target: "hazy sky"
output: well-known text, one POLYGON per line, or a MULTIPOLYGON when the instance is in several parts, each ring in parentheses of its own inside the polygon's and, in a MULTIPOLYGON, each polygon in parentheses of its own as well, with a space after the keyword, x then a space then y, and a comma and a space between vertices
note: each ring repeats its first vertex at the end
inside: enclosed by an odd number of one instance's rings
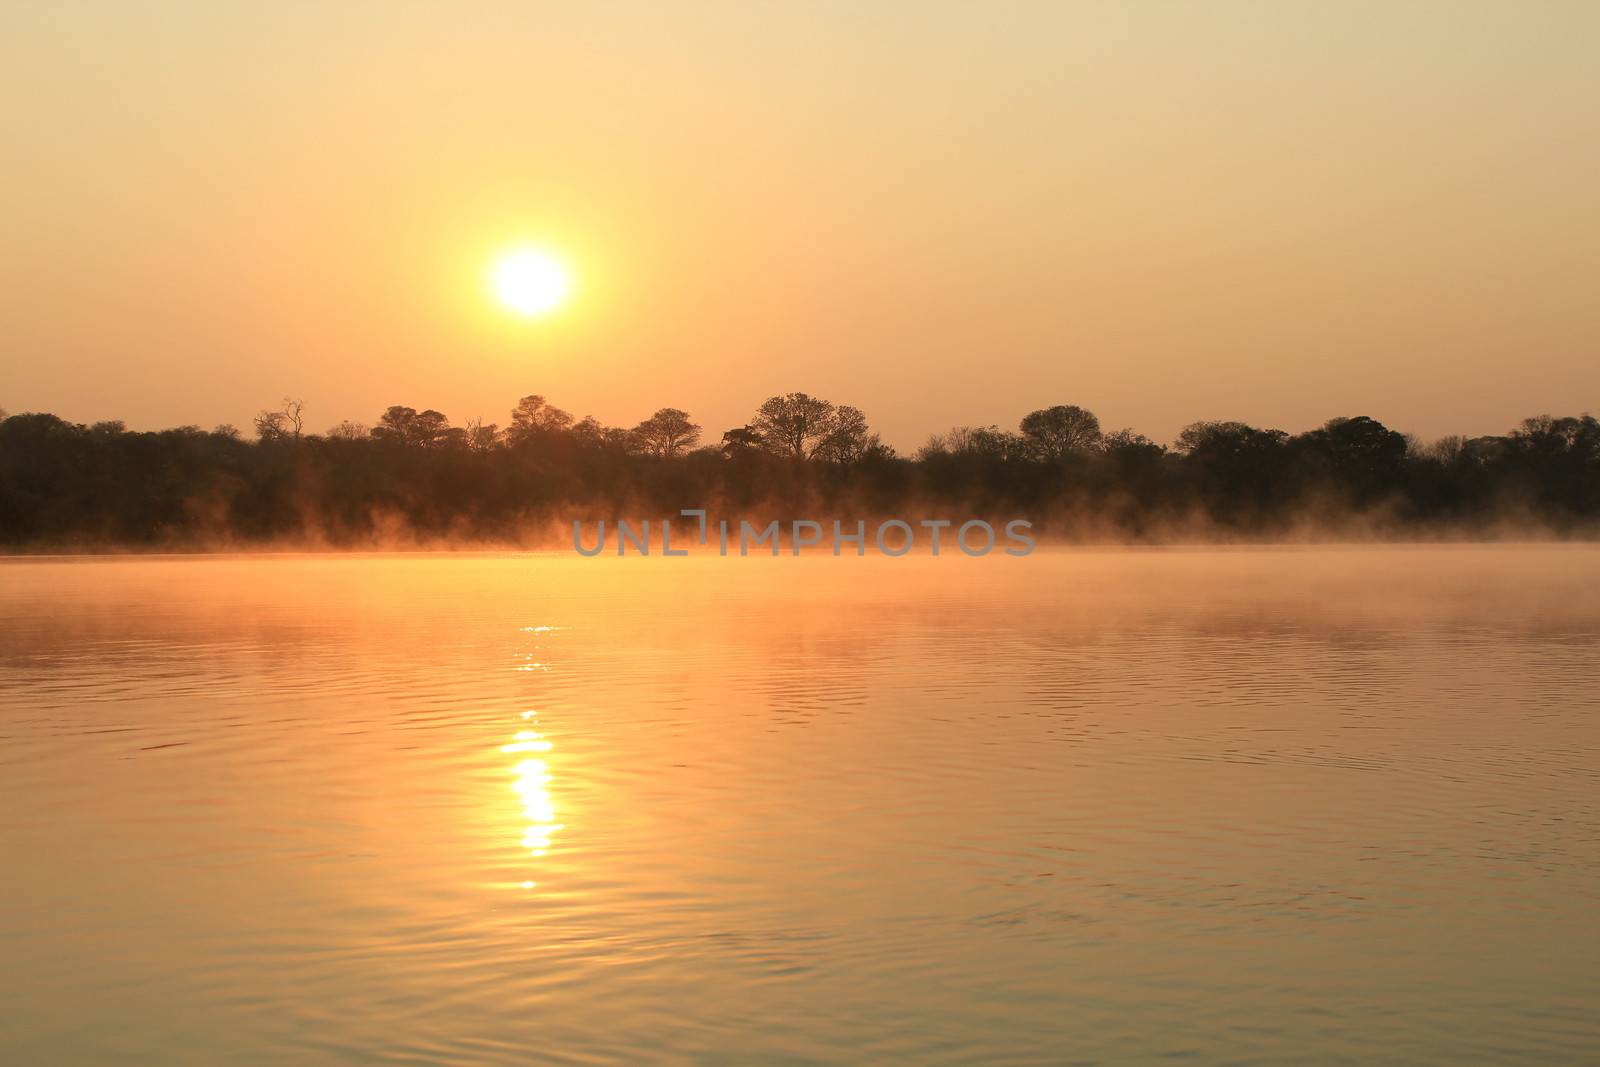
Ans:
POLYGON ((687 407, 715 439, 772 393, 801 390, 859 406, 902 449, 953 423, 1013 425, 1030 408, 1074 402, 1165 441, 1194 418, 1235 418, 1297 431, 1336 415, 1367 414, 1421 435, 1500 432, 1524 415, 1600 409, 1600 3, 936 3, 286 3, 13 3, 0 12, 0 407, 133 425, 238 423, 288 392, 305 398, 313 429, 403 404, 502 422, 517 396, 536 391, 575 413, 629 426, 660 405, 687 407), (550 320, 516 321, 489 303, 482 274, 495 249, 534 239, 567 255, 579 277, 578 301, 550 320))

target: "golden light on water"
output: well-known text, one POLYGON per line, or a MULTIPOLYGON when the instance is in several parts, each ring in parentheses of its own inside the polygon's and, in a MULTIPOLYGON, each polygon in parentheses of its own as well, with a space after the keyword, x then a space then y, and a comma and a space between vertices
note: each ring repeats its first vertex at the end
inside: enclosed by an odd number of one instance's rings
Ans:
MULTIPOLYGON (((549 789, 550 775, 545 760, 536 758, 520 759, 512 769, 516 777, 511 788, 519 796, 525 825, 521 844, 535 857, 543 857, 550 846, 552 834, 563 827, 556 819, 556 813, 549 789)), ((526 729, 517 732, 511 742, 501 747, 501 752, 518 755, 550 752, 552 744, 535 730, 526 729)), ((537 883, 529 881, 523 883, 523 888, 533 888, 537 883)), ((532 718, 535 713, 526 711, 524 718, 532 718)))
POLYGON ((503 308, 525 317, 536 317, 551 313, 567 303, 573 291, 572 273, 561 260, 540 248, 522 247, 502 253, 493 263, 489 272, 490 286, 495 298, 503 308))

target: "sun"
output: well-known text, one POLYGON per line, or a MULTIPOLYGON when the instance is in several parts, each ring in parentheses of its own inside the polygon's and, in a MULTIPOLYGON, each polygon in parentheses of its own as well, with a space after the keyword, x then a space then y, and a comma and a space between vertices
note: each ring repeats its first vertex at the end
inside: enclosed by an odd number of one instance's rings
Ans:
POLYGON ((517 314, 528 317, 545 315, 559 308, 569 300, 573 287, 570 273, 564 264, 548 253, 534 248, 519 248, 505 252, 495 259, 489 272, 490 283, 495 297, 503 307, 517 314))

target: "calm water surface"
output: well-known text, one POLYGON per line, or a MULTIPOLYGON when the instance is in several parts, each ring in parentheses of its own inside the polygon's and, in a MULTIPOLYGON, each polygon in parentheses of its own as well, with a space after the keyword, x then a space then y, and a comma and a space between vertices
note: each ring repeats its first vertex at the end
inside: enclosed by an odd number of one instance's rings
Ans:
POLYGON ((0 1063, 692 1063, 1595 1062, 1600 1052, 1600 550, 1499 547, 1037 553, 1029 559, 581 559, 565 556, 359 556, 4 561, 0 574, 0 1063))

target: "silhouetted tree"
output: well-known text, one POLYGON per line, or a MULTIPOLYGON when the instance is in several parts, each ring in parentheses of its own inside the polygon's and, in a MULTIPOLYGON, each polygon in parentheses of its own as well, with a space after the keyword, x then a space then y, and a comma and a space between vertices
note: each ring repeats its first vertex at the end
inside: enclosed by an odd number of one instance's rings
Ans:
POLYGON ((1332 419, 1321 428, 1295 437, 1291 441, 1305 468, 1303 473, 1316 482, 1344 492, 1357 500, 1369 500, 1397 486, 1402 475, 1408 446, 1403 435, 1366 416, 1332 419))
POLYGON ((285 396, 283 400, 281 410, 284 417, 284 423, 292 439, 298 440, 302 433, 304 422, 303 414, 304 410, 304 402, 299 399, 285 396))
POLYGON ((1587 414, 1580 417, 1553 418, 1547 414, 1526 419, 1504 439, 1505 460, 1516 469, 1517 492, 1523 499, 1533 501, 1544 514, 1573 507, 1582 514, 1600 509, 1600 421, 1587 414))
POLYGON ((500 443, 500 432, 495 423, 485 424, 479 416, 468 421, 464 429, 464 439, 466 446, 474 452, 485 453, 493 451, 500 443))
POLYGON ((431 447, 445 443, 450 440, 450 428, 448 418, 436 410, 428 409, 418 413, 412 427, 412 442, 423 447, 431 447))
POLYGON ((279 441, 283 440, 298 441, 302 433, 304 404, 301 400, 285 397, 277 409, 262 409, 253 420, 258 439, 265 441, 279 441))
POLYGON ((364 439, 370 436, 371 432, 370 428, 363 424, 348 420, 344 420, 327 429, 325 436, 333 440, 342 440, 347 441, 364 439))
POLYGON ((631 430, 605 426, 592 416, 586 416, 563 434, 550 431, 545 440, 554 440, 564 437, 566 441, 583 451, 603 453, 612 456, 640 452, 639 441, 631 430))
POLYGON ((1126 428, 1104 435, 1099 447, 1120 487, 1144 493, 1159 491, 1158 476, 1167 453, 1166 447, 1151 441, 1147 436, 1126 428))
POLYGON ((1175 451, 1190 456, 1203 455, 1209 458, 1220 458, 1241 455, 1263 448, 1280 446, 1289 436, 1281 430, 1259 430, 1244 423, 1233 421, 1203 421, 1189 424, 1180 433, 1174 445, 1175 451))
POLYGON ((369 433, 373 439, 393 444, 408 445, 414 442, 415 437, 413 429, 418 413, 415 408, 399 405, 389 407, 380 417, 378 423, 369 433))
POLYGON ((511 414, 511 421, 506 431, 507 441, 515 447, 563 432, 572 425, 573 419, 569 413, 548 404, 541 395, 529 395, 521 398, 511 414))
POLYGON ((753 440, 772 454, 797 459, 809 459, 837 463, 851 463, 882 447, 878 437, 870 431, 865 416, 859 409, 846 405, 837 407, 830 402, 800 392, 772 397, 762 404, 742 435, 733 441, 725 434, 724 447, 732 443, 736 448, 753 440))
POLYGON ((254 418, 254 428, 259 441, 276 441, 288 438, 287 419, 281 411, 263 409, 254 418))
POLYGON ((1054 461, 1075 452, 1091 450, 1099 444, 1101 433, 1098 419, 1093 413, 1074 405, 1059 405, 1029 413, 1020 421, 1019 429, 1037 457, 1054 461))
POLYGON ((451 439, 448 419, 440 412, 430 409, 419 412, 412 408, 398 405, 389 407, 380 418, 379 424, 371 430, 371 438, 408 447, 432 447, 448 443, 451 439))
POLYGON ((1174 448, 1187 459, 1186 467, 1209 514, 1226 525, 1247 527, 1272 521, 1283 513, 1287 500, 1288 434, 1280 430, 1261 430, 1238 421, 1190 423, 1180 434, 1174 448))
POLYGON ((811 458, 836 463, 851 463, 859 461, 872 451, 883 447, 878 436, 870 431, 864 413, 852 406, 842 405, 833 410, 832 427, 811 451, 811 458))
POLYGON ((775 454, 800 459, 809 458, 838 428, 836 407, 831 403, 799 392, 770 398, 761 405, 748 427, 759 437, 763 446, 775 454))
POLYGON ((673 408, 661 408, 631 431, 644 452, 664 458, 674 457, 696 446, 700 436, 701 427, 690 420, 686 412, 673 408))
POLYGON ((739 458, 764 449, 764 441, 759 431, 749 425, 729 430, 724 433, 720 451, 724 458, 731 459, 739 458))
POLYGON ((918 454, 919 460, 938 455, 959 455, 966 454, 1001 460, 1021 460, 1030 457, 1028 442, 1020 435, 991 425, 985 427, 957 426, 944 433, 931 435, 918 454))

